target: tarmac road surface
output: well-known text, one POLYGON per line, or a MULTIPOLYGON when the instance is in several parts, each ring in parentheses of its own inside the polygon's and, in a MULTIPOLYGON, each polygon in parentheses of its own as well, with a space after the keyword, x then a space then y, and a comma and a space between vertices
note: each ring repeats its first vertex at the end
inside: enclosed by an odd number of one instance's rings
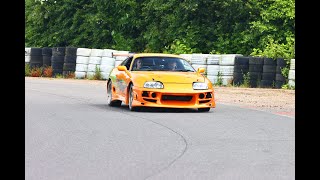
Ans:
POLYGON ((106 87, 92 83, 61 80, 25 78, 25 180, 141 180, 145 179, 156 180, 200 180, 231 180, 235 179, 252 180, 262 180, 295 179, 295 119, 266 112, 226 105, 218 103, 216 108, 204 113, 198 112, 193 109, 161 109, 147 108, 140 112, 130 112, 127 106, 117 107, 110 107, 106 105, 106 87))

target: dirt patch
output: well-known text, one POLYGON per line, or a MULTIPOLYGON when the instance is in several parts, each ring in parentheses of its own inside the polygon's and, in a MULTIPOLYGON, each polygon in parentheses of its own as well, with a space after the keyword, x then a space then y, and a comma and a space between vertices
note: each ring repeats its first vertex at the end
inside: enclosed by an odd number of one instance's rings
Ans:
POLYGON ((256 109, 268 111, 278 114, 282 115, 291 116, 291 117, 295 115, 295 90, 274 89, 256 88, 249 88, 227 87, 215 87, 215 96, 217 104, 221 103, 237 105, 243 107, 256 109))

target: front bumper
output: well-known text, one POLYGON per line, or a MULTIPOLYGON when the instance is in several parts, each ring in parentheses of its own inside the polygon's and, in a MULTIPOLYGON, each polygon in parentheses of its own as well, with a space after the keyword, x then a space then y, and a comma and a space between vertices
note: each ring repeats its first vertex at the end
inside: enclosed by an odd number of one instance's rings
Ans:
POLYGON ((176 108, 215 108, 214 92, 213 89, 205 90, 191 90, 186 91, 186 90, 178 92, 177 91, 160 89, 150 89, 137 87, 133 87, 134 97, 132 104, 132 106, 140 106, 153 107, 176 108))

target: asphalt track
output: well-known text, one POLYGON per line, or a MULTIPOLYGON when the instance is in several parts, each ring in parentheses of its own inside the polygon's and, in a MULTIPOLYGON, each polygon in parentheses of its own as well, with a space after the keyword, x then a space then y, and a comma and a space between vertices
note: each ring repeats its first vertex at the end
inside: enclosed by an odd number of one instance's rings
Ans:
POLYGON ((81 81, 77 82, 62 81, 46 79, 25 79, 25 180, 32 180, 126 180, 141 180, 146 179, 155 180, 191 180, 195 179, 226 180, 240 179, 247 180, 262 180, 295 179, 295 119, 266 112, 226 105, 218 103, 216 108, 204 113, 200 113, 193 109, 146 109, 141 112, 130 112, 127 106, 117 107, 110 107, 106 105, 106 87, 81 81))

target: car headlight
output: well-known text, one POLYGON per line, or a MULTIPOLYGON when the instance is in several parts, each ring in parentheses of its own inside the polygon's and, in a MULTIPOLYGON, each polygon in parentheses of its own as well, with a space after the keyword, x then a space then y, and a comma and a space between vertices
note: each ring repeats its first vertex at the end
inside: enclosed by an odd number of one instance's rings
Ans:
POLYGON ((207 83, 195 82, 193 84, 193 89, 196 90, 204 90, 208 89, 208 87, 207 83))
POLYGON ((162 89, 164 87, 162 83, 161 82, 149 81, 150 82, 145 82, 144 84, 144 88, 151 88, 162 89))

